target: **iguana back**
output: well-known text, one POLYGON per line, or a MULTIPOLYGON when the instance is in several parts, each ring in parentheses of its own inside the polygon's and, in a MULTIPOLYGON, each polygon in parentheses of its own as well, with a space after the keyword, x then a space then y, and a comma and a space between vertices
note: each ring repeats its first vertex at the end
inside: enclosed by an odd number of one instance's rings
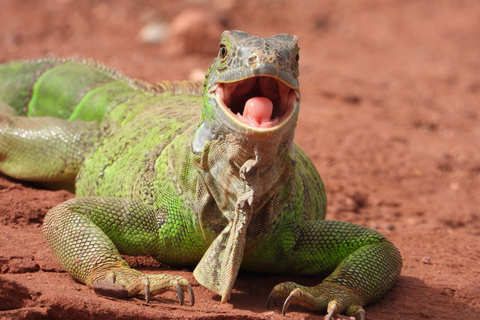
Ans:
MULTIPOLYGON (((116 132, 116 139, 129 140, 114 142, 117 146, 114 150, 107 150, 110 159, 116 159, 114 171, 125 172, 125 176, 115 175, 102 187, 92 190, 90 183, 84 185, 77 183, 77 195, 119 195, 120 189, 108 190, 109 186, 118 186, 131 185, 138 175, 140 168, 135 169, 131 164, 136 163, 146 167, 152 160, 152 154, 158 156, 164 147, 181 133, 189 132, 191 137, 192 131, 200 124, 201 84, 190 82, 164 82, 154 86, 138 81, 133 80, 112 69, 91 61, 67 59, 44 59, 33 61, 21 61, 0 65, 0 99, 13 108, 17 116, 42 117, 53 124, 48 128, 42 128, 44 132, 56 126, 75 127, 77 137, 79 129, 87 137, 78 139, 66 134, 65 148, 72 142, 83 145, 77 147, 78 161, 69 157, 75 164, 71 171, 78 171, 88 156, 95 150, 100 149, 96 159, 91 164, 106 163, 97 161, 102 148, 100 142, 112 141, 112 132, 116 132), (142 157, 142 153, 148 153, 150 158, 130 162, 125 169, 121 168, 124 156, 142 157), (68 124, 60 120, 73 121, 68 124), (87 124, 82 121, 95 122, 87 124), (49 119, 51 117, 62 120, 49 119)), ((25 125, 10 129, 13 137, 26 130, 35 130, 37 122, 22 118, 16 118, 25 125)), ((5 169, 7 174, 20 179, 43 182, 48 185, 48 177, 23 174, 18 175, 5 169)), ((53 186, 72 189, 71 173, 67 180, 59 176, 56 181, 51 181, 53 186)), ((91 167, 91 173, 95 179, 104 177, 99 172, 96 167, 91 167)), ((120 195, 132 197, 137 191, 129 190, 120 195)), ((28 164, 17 163, 18 166, 28 167, 28 164)), ((7 110, 1 110, 5 113, 14 113, 7 110)), ((3 166, 9 167, 4 159, 3 166)))

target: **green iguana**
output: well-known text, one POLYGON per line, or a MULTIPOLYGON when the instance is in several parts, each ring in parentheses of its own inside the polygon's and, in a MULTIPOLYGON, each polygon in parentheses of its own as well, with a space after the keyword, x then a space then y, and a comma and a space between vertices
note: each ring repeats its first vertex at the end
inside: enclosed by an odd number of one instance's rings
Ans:
POLYGON ((300 103, 297 37, 284 34, 266 38, 255 37, 241 31, 225 31, 222 36, 218 55, 209 69, 203 86, 192 82, 166 82, 150 85, 127 78, 117 72, 90 61, 55 59, 15 62, 0 66, 0 140, 0 172, 17 179, 37 182, 48 187, 75 190, 77 197, 50 210, 44 218, 43 232, 56 257, 72 276, 102 294, 118 297, 128 297, 144 294, 146 298, 167 291, 177 292, 181 303, 188 292, 193 305, 193 291, 185 278, 168 275, 147 275, 130 268, 120 255, 150 255, 163 264, 174 266, 195 266, 194 275, 199 283, 220 295, 222 303, 228 300, 239 269, 273 273, 288 272, 326 277, 319 285, 309 288, 289 281, 275 286, 267 302, 284 298, 283 314, 291 303, 303 305, 311 310, 327 310, 329 319, 339 312, 365 319, 363 306, 381 297, 395 284, 403 263, 399 251, 382 234, 364 227, 340 221, 325 221, 326 199, 323 183, 311 161, 293 141, 300 103))

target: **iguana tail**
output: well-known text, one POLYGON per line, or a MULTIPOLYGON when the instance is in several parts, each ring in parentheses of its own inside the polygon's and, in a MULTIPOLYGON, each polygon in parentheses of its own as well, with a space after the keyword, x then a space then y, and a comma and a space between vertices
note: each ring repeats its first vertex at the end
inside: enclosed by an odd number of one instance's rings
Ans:
POLYGON ((0 65, 0 99, 15 109, 17 115, 34 117, 49 116, 65 120, 102 121, 107 109, 122 101, 121 97, 126 97, 138 91, 155 91, 157 87, 150 86, 139 81, 135 81, 114 70, 92 61, 65 59, 42 59, 34 61, 21 61, 0 65))
POLYGON ((38 182, 47 187, 73 189, 75 178, 86 157, 97 147, 104 135, 118 126, 122 126, 145 108, 155 107, 159 99, 159 94, 200 96, 202 87, 199 83, 187 82, 163 82, 156 85, 150 85, 141 81, 133 80, 114 70, 92 61, 68 59, 43 59, 32 61, 21 61, 0 65, 0 172, 17 179, 38 182))
POLYGON ((0 65, 0 171, 16 179, 40 182, 43 186, 73 190, 75 178, 85 158, 97 146, 105 131, 102 121, 108 111, 125 101, 143 94, 148 94, 148 86, 132 80, 112 70, 90 61, 82 61, 59 59, 45 59, 36 61, 23 61, 0 65))

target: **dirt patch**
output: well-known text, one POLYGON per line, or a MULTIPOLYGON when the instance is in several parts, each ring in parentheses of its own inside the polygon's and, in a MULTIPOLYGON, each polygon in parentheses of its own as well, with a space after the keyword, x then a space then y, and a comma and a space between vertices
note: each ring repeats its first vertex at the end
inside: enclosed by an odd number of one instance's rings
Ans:
MULTIPOLYGON (((453 1, 269 1, 244 2, 236 1, 89 1, 47 0, 42 2, 3 0, 0 15, 0 62, 49 56, 92 58, 129 75, 150 82, 187 79, 196 69, 207 70, 218 45, 213 43, 213 55, 201 44, 220 35, 198 36, 194 33, 178 34, 183 40, 172 49, 170 40, 156 44, 143 42, 139 31, 151 22, 182 24, 177 19, 185 9, 208 12, 206 23, 215 22, 201 32, 215 33, 218 28, 239 29, 261 36, 283 33, 296 34, 300 37, 302 105, 296 140, 312 159, 324 179, 329 197, 328 218, 349 221, 378 229, 398 246, 404 258, 404 265, 398 285, 382 299, 366 308, 368 319, 478 319, 480 315, 480 110, 480 41, 480 4, 477 0, 453 1)), ((287 275, 276 276, 240 273, 229 304, 221 304, 218 296, 198 285, 190 270, 177 270, 162 266, 148 258, 129 258, 129 262, 145 272, 165 272, 183 275, 193 283, 197 301, 195 306, 179 306, 173 293, 158 296, 147 306, 138 298, 123 301, 98 297, 87 287, 74 281, 56 261, 41 234, 42 217, 51 207, 74 196, 66 191, 46 191, 0 176, 0 318, 31 319, 84 319, 233 318, 237 319, 282 318, 279 309, 266 310, 266 297, 276 283, 290 279, 307 284, 315 284, 316 279, 287 275)), ((294 306, 288 316, 295 319, 312 318, 318 315, 294 306)))

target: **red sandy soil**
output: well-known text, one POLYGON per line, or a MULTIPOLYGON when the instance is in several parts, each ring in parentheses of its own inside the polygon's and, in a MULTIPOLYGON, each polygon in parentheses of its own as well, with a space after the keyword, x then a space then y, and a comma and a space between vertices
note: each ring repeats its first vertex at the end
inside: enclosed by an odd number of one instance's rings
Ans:
MULTIPOLYGON (((221 1, 209 0, 172 1, 144 0, 138 1, 0 0, 0 62, 46 56, 91 58, 122 71, 129 76, 150 82, 185 79, 196 69, 206 70, 217 51, 218 38, 222 29, 239 29, 261 36, 283 33, 297 34, 300 38, 302 106, 295 140, 312 159, 324 179, 329 197, 329 219, 345 220, 378 229, 398 246, 405 262, 398 284, 381 300, 367 307, 367 319, 480 319, 480 2, 475 0, 329 1, 221 1), (160 20, 171 24, 175 37, 162 44, 145 44, 138 34, 147 23, 160 20)), ((117 300, 97 296, 92 290, 72 279, 53 257, 41 234, 41 223, 47 210, 74 195, 64 191, 48 191, 0 176, 0 319, 133 319, 186 318, 281 319, 279 309, 267 310, 265 304, 269 292, 276 283, 290 279, 307 284, 316 284, 318 279, 288 275, 239 274, 230 302, 222 305, 218 296, 197 284, 190 270, 170 269, 151 260, 130 258, 129 262, 143 271, 182 274, 193 283, 197 301, 194 307, 178 305, 174 294, 159 295, 147 306, 140 298, 117 300)), ((324 313, 313 313, 295 305, 286 316, 295 319, 323 317, 324 313)))

